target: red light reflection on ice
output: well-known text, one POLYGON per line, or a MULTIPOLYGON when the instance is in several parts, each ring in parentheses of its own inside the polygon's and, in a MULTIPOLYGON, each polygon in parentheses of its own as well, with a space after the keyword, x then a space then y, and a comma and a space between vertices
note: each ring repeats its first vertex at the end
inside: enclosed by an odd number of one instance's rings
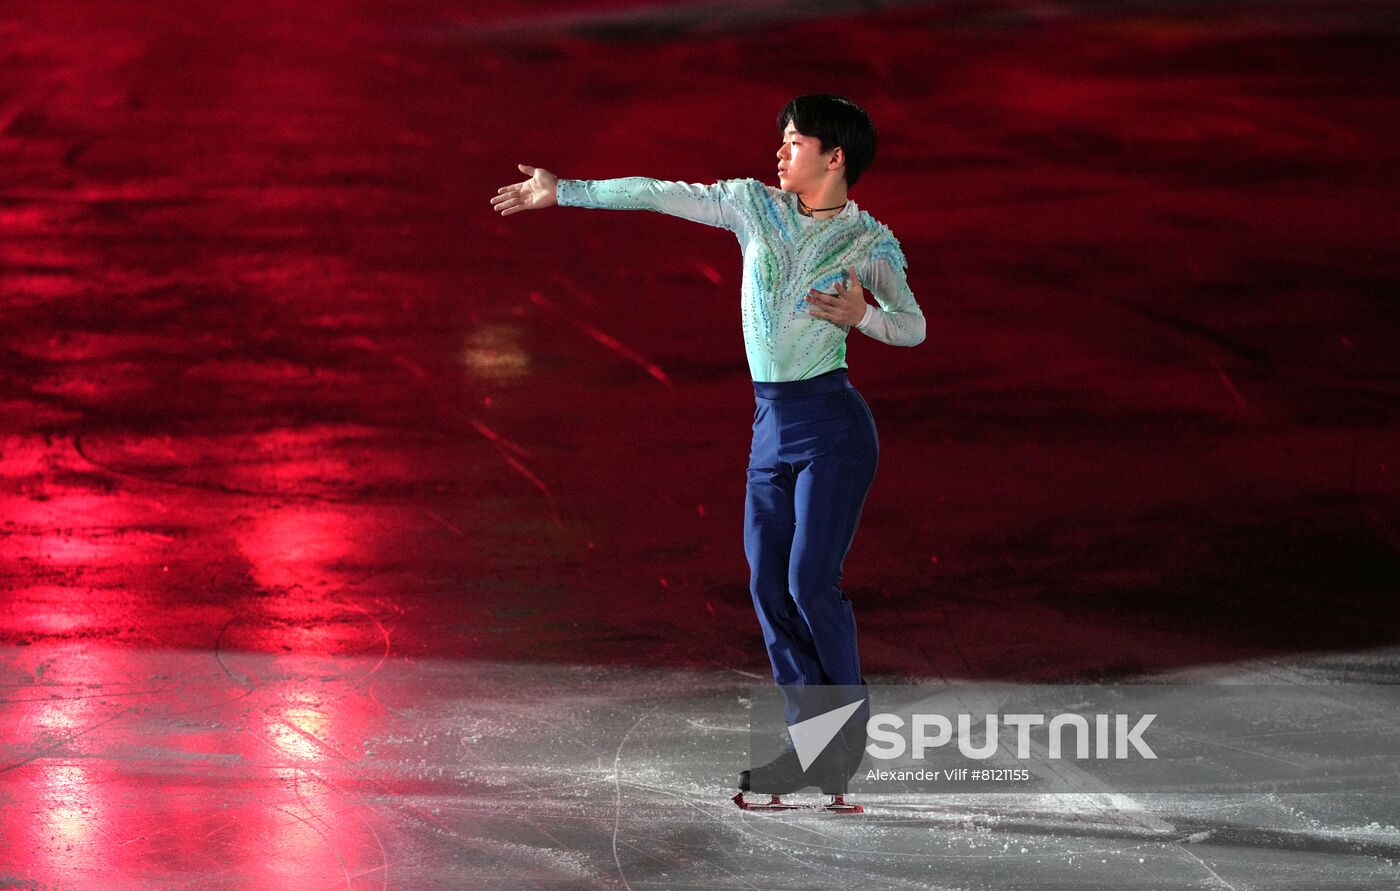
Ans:
MULTIPOLYGON (((288 589, 299 586, 307 593, 325 587, 329 576, 334 574, 333 564, 351 554, 355 546, 351 539, 352 521, 341 511, 320 506, 292 505, 266 508, 256 515, 247 526, 235 533, 239 548, 248 562, 250 572, 258 585, 271 590, 288 589)), ((286 618, 297 618, 293 601, 293 612, 286 618)))

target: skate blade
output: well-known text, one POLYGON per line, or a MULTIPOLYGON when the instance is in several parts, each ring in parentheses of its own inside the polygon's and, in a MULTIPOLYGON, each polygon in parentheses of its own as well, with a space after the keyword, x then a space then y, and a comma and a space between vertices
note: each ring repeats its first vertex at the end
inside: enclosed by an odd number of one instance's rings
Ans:
POLYGON ((758 812, 804 811, 843 814, 857 814, 866 812, 862 805, 841 802, 826 804, 804 804, 785 802, 778 796, 772 796, 768 802, 750 802, 745 800, 744 793, 740 792, 731 799, 740 809, 758 812))

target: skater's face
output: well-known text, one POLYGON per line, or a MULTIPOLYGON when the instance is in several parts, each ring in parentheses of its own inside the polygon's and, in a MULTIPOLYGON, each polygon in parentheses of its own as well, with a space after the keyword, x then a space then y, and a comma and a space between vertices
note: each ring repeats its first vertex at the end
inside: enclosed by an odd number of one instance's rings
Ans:
POLYGON ((801 193, 818 189, 828 173, 835 172, 839 175, 845 158, 839 146, 822 153, 820 139, 799 133, 793 123, 789 122, 783 136, 782 144, 777 152, 779 187, 785 191, 801 193))

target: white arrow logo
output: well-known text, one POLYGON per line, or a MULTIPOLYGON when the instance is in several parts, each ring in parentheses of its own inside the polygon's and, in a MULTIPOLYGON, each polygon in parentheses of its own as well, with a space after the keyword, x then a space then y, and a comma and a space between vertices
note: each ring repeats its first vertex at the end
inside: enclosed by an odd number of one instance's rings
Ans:
POLYGON ((788 730, 798 756, 801 767, 804 771, 810 766, 856 711, 864 704, 865 700, 861 699, 855 702, 789 726, 788 730))

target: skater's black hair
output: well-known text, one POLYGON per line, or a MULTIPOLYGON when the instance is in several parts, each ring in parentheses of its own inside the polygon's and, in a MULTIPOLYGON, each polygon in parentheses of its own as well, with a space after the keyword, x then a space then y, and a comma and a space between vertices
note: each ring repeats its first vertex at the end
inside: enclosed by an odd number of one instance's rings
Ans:
POLYGON ((799 133, 819 140, 823 154, 838 146, 842 148, 845 156, 845 178, 848 187, 852 187, 875 158, 876 136, 874 125, 866 111, 858 105, 843 97, 830 94, 808 94, 791 99, 783 109, 776 120, 781 135, 791 121, 799 133))

